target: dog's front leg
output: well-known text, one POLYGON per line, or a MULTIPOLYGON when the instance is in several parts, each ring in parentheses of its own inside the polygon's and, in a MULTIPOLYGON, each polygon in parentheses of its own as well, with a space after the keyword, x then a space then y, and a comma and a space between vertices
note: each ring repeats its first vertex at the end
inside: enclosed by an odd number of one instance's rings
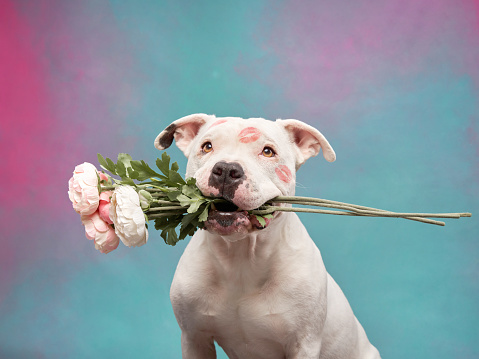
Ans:
POLYGON ((216 359, 216 351, 213 338, 205 335, 189 334, 183 331, 181 335, 181 339, 182 355, 183 359, 216 359))

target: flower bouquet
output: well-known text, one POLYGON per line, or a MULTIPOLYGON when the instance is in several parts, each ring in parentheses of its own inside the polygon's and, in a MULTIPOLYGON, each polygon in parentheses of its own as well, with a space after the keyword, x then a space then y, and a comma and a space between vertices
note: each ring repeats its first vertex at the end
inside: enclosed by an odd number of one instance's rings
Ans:
MULTIPOLYGON (((152 169, 146 162, 133 160, 129 154, 119 154, 116 163, 98 154, 99 162, 104 171, 100 171, 92 164, 86 162, 75 167, 73 175, 69 181, 69 197, 76 212, 80 214, 87 238, 94 241, 96 248, 103 253, 108 253, 117 248, 120 240, 128 247, 144 246, 148 239, 149 222, 154 221, 155 230, 161 230, 161 236, 166 244, 173 245, 202 228, 208 217, 209 209, 227 200, 221 198, 209 197, 203 195, 198 188, 194 178, 183 179, 178 172, 180 166, 175 162, 171 164, 170 158, 165 151, 156 161, 157 170, 152 169)), ((451 218, 470 217, 471 213, 399 213, 362 206, 317 198, 290 196, 280 196, 272 199, 260 207, 248 212, 256 218, 258 227, 265 226, 275 212, 299 212, 356 216, 391 217, 402 218, 432 224, 445 226, 446 223, 429 218, 451 218), (293 207, 292 204, 328 208, 328 209, 293 207)))

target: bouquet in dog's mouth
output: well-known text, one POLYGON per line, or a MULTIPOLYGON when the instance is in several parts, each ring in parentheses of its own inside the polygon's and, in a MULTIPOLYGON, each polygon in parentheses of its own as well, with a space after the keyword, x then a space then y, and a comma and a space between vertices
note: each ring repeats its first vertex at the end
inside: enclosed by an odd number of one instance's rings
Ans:
POLYGON ((116 163, 98 154, 99 162, 104 171, 100 171, 92 164, 86 162, 75 167, 73 175, 69 181, 69 197, 72 202, 74 210, 81 215, 81 220, 85 228, 87 238, 94 241, 95 247, 103 253, 108 253, 118 247, 120 240, 128 247, 143 246, 148 240, 149 221, 153 221, 155 229, 161 231, 161 236, 167 244, 172 245, 194 233, 197 229, 207 227, 209 222, 228 221, 231 216, 241 216, 248 219, 255 228, 260 229, 266 228, 274 215, 279 212, 300 212, 355 216, 390 217, 403 218, 420 222, 444 226, 446 223, 429 218, 451 218, 470 217, 471 213, 399 213, 362 206, 317 198, 290 196, 281 196, 273 198, 254 210, 245 211, 223 198, 204 196, 198 188, 194 178, 183 179, 178 172, 179 167, 176 162, 170 164, 170 158, 165 152, 156 161, 157 170, 152 168, 142 160, 134 161, 129 154, 119 154, 116 163), (295 207, 291 205, 328 208, 326 209, 295 207))

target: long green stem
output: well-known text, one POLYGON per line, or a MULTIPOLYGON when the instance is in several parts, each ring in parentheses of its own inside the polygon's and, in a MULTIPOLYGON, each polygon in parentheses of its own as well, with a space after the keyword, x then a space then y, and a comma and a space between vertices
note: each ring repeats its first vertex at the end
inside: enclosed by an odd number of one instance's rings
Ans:
POLYGON ((155 198, 154 203, 159 204, 172 205, 176 205, 179 203, 174 201, 170 201, 164 200, 156 199, 155 198))
POLYGON ((415 217, 411 217, 407 213, 405 217, 404 214, 387 213, 373 212, 371 214, 367 213, 364 214, 359 212, 349 212, 339 211, 325 210, 305 208, 289 207, 271 206, 265 206, 265 209, 255 210, 252 211, 252 214, 263 215, 270 214, 276 211, 292 212, 311 213, 329 214, 336 215, 360 216, 381 217, 389 217, 404 218, 425 223, 439 225, 444 227, 445 223, 440 221, 433 220, 425 218, 415 217))
POLYGON ((386 217, 392 217, 403 218, 428 223, 433 223, 429 220, 425 221, 422 217, 443 218, 450 218, 471 217, 471 213, 415 213, 398 213, 369 207, 328 200, 308 197, 290 196, 281 196, 273 199, 269 202, 275 202, 317 206, 326 207, 349 210, 367 215, 386 217))
POLYGON ((188 209, 182 206, 165 206, 163 207, 152 207, 147 211, 149 212, 168 211, 174 211, 178 210, 181 211, 185 211, 188 209))
POLYGON ((147 216, 149 220, 159 218, 165 217, 176 216, 184 213, 182 212, 163 212, 165 213, 161 213, 147 214, 147 216))
POLYGON ((351 205, 336 205, 324 203, 310 202, 292 201, 287 202, 292 203, 303 205, 317 206, 321 207, 342 209, 357 212, 366 215, 370 214, 372 215, 379 214, 384 217, 418 217, 441 218, 456 218, 465 217, 467 213, 401 213, 381 210, 377 209, 365 210, 358 209, 358 208, 351 205))

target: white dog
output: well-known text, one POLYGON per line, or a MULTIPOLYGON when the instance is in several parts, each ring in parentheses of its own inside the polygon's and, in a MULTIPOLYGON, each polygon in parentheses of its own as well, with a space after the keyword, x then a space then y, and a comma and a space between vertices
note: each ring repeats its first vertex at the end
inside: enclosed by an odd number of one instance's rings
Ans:
POLYGON ((369 341, 362 327, 354 315, 342 291, 325 269, 320 253, 295 213, 277 212, 264 228, 247 212, 280 195, 295 195, 295 171, 309 158, 318 154, 321 148, 326 161, 335 161, 335 153, 325 137, 313 127, 296 120, 278 120, 274 122, 263 119, 219 118, 203 114, 194 114, 175 121, 156 137, 155 147, 162 150, 170 146, 174 139, 188 159, 186 176, 196 178, 198 187, 205 196, 221 197, 231 202, 210 211, 205 227, 192 237, 179 262, 172 284, 170 297, 177 320, 182 331, 181 340, 183 358, 216 358, 215 340, 230 358, 260 359, 279 358, 317 359, 380 358, 378 351, 369 341))

